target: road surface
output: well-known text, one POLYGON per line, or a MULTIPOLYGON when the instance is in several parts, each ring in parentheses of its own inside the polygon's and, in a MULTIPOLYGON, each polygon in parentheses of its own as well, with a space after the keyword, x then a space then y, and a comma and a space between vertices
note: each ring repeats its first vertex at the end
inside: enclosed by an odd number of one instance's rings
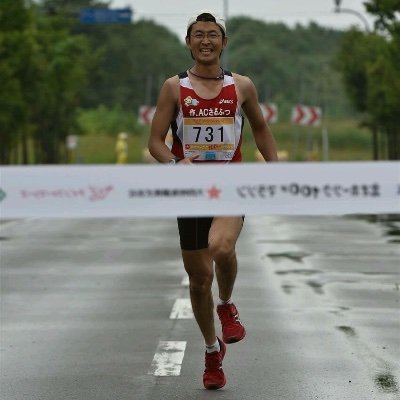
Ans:
POLYGON ((204 390, 201 382, 204 354, 203 342, 191 313, 187 283, 180 256, 176 223, 170 219, 120 219, 56 220, 36 219, 4 221, 0 224, 1 250, 1 399, 8 400, 159 400, 163 399, 201 400, 205 399, 232 400, 254 399, 289 400, 331 399, 338 400, 394 400, 400 398, 400 322, 399 303, 400 295, 398 222, 382 223, 347 217, 267 217, 247 218, 237 247, 239 270, 234 297, 248 336, 240 343, 228 345, 224 366, 228 381, 225 388, 216 392, 204 390))

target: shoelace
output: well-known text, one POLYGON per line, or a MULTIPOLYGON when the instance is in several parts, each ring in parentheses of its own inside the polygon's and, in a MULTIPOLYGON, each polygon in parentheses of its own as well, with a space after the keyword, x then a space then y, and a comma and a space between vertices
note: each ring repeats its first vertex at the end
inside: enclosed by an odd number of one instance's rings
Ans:
POLYGON ((237 315, 237 310, 233 307, 235 306, 230 306, 228 307, 224 306, 219 308, 218 313, 222 322, 223 325, 233 325, 238 322, 238 317, 234 315, 237 315))
POLYGON ((221 366, 220 353, 218 352, 214 352, 212 353, 206 353, 205 358, 205 366, 206 370, 217 370, 221 369, 222 365, 221 366))

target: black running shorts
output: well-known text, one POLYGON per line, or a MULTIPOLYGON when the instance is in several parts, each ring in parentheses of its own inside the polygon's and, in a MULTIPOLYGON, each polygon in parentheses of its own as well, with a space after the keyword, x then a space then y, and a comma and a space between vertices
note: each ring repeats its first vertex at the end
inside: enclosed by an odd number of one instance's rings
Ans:
POLYGON ((178 228, 180 237, 180 245, 182 250, 198 250, 208 248, 208 239, 209 231, 214 217, 177 217, 178 224, 178 228))
MULTIPOLYGON (((209 231, 214 217, 178 217, 177 219, 180 238, 180 245, 182 250, 198 250, 208 248, 208 241, 209 231)), ((244 215, 243 217, 242 217, 244 222, 244 215)))

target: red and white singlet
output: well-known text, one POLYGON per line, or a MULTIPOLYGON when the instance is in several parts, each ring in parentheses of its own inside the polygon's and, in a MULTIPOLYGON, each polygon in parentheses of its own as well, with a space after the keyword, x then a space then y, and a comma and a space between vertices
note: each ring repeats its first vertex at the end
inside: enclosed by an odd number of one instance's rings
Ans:
POLYGON ((175 121, 170 124, 173 135, 172 153, 178 157, 187 157, 199 155, 195 162, 241 162, 241 152, 242 132, 244 121, 243 115, 241 114, 234 82, 231 72, 224 71, 223 86, 218 96, 210 100, 204 99, 197 95, 192 86, 187 72, 179 73, 180 85, 180 109, 175 121))

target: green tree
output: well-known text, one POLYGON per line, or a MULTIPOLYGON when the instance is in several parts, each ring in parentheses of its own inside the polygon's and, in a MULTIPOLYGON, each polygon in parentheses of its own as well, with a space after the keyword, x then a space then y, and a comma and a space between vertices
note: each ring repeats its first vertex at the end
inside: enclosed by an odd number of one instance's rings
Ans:
POLYGON ((80 95, 84 89, 87 69, 86 54, 90 54, 87 42, 83 37, 71 36, 59 20, 40 16, 35 6, 22 0, 3 0, 0 4, 0 49, 1 55, 0 66, 2 87, 8 89, 0 91, 0 130, 2 142, 0 157, 1 163, 18 162, 20 149, 22 149, 22 162, 28 163, 28 139, 33 138, 35 152, 35 163, 54 163, 59 162, 66 135, 74 130, 80 95))
POLYGON ((379 159, 377 131, 382 133, 386 139, 386 151, 388 159, 400 159, 400 76, 398 67, 400 63, 400 40, 399 22, 396 17, 400 4, 400 0, 374 0, 366 3, 367 10, 377 16, 375 33, 366 34, 353 29, 343 36, 340 50, 337 59, 337 65, 342 74, 343 80, 348 94, 354 105, 364 116, 364 124, 370 127, 374 135, 374 158, 379 159))
POLYGON ((25 2, 22 0, 4 0, 0 5, 0 82, 2 90, 0 92, 0 137, 1 141, 0 152, 0 164, 6 164, 18 159, 18 151, 22 143, 23 155, 23 161, 27 163, 27 132, 29 128, 29 110, 24 96, 25 90, 23 77, 29 73, 29 68, 26 63, 33 51, 33 44, 29 30, 31 19, 31 15, 25 7, 25 2))
POLYGON ((77 126, 76 121, 80 98, 84 90, 86 82, 87 68, 85 55, 90 53, 87 41, 82 37, 69 35, 68 31, 57 26, 57 22, 47 19, 42 19, 39 23, 39 28, 37 32, 38 56, 40 66, 38 80, 38 88, 36 100, 33 105, 32 119, 35 126, 34 136, 37 162, 48 163, 59 163, 62 157, 67 134, 76 133, 77 126))

